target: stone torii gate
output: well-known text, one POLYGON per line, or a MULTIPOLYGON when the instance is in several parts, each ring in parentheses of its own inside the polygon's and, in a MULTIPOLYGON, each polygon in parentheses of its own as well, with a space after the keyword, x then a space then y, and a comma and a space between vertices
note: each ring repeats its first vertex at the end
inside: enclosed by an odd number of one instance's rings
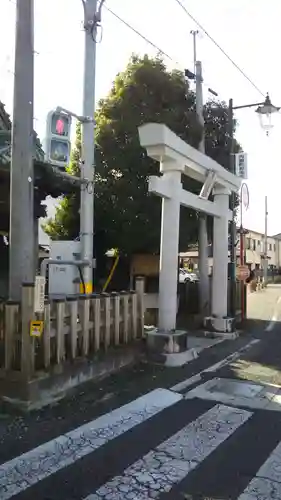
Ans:
POLYGON ((205 213, 214 217, 213 253, 212 308, 213 328, 225 333, 231 330, 227 316, 228 278, 228 223, 232 218, 232 213, 229 209, 229 196, 232 191, 237 192, 241 183, 241 179, 232 174, 214 160, 195 149, 181 139, 166 126, 162 124, 149 123, 138 127, 141 146, 146 149, 148 156, 160 162, 160 176, 150 176, 149 181, 149 191, 162 198, 162 211, 160 257, 159 292, 159 329, 168 332, 176 329, 177 303, 179 223, 180 219, 180 205, 186 206, 205 213), (202 189, 199 196, 183 189, 181 181, 182 174, 202 182, 202 189), (212 191, 214 195, 214 201, 209 201, 208 197, 212 191))

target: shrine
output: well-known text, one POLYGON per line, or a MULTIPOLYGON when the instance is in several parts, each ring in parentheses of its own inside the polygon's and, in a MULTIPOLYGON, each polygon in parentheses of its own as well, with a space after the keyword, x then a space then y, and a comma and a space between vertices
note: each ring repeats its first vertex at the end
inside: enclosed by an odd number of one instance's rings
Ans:
POLYGON ((173 332, 176 328, 177 304, 179 223, 180 219, 180 205, 186 206, 214 217, 213 242, 214 253, 213 262, 212 297, 211 316, 204 321, 212 326, 219 333, 232 332, 234 319, 227 317, 228 275, 228 225, 233 213, 229 210, 229 195, 239 190, 241 179, 231 173, 215 161, 200 152, 182 140, 166 126, 162 124, 150 123, 139 127, 139 137, 141 146, 146 149, 148 156, 159 162, 160 166, 160 176, 150 176, 149 181, 149 191, 162 198, 162 212, 160 254, 159 292, 159 314, 158 329, 165 332, 173 332), (182 174, 190 177, 202 183, 202 188, 199 195, 195 194, 183 189, 181 179, 182 174), (212 192, 214 201, 208 199, 212 192))

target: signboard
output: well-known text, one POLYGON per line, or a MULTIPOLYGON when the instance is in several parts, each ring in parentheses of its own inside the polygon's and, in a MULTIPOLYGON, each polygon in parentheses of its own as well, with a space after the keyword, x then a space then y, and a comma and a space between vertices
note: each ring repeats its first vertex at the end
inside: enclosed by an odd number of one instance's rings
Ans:
POLYGON ((250 273, 248 266, 244 265, 239 265, 236 269, 236 275, 238 280, 240 281, 244 281, 249 277, 250 273))
POLYGON ((240 197, 241 205, 243 205, 246 210, 249 208, 249 190, 247 184, 243 182, 241 186, 240 193, 240 197))
POLYGON ((41 276, 36 276, 35 281, 34 305, 34 312, 37 313, 43 313, 44 311, 45 288, 45 284, 46 282, 45 277, 41 276))
POLYGON ((30 336, 33 337, 41 337, 44 327, 44 323, 43 321, 39 321, 35 320, 30 322, 30 336))
POLYGON ((247 153, 243 152, 238 152, 240 153, 235 154, 235 174, 239 177, 243 179, 247 179, 248 177, 248 172, 247 157, 247 153))

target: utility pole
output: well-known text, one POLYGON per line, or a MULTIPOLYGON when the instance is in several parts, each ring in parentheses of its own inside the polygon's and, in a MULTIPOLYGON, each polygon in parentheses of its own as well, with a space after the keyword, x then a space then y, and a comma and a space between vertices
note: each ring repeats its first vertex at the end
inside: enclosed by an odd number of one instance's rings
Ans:
POLYGON ((33 121, 34 77, 34 0, 17 0, 16 11, 15 69, 13 111, 12 136, 12 153, 10 179, 10 221, 9 244, 9 299, 20 301, 22 283, 34 282, 35 270, 34 247, 33 178, 33 152, 34 144, 33 121))
POLYGON ((268 232, 268 200, 266 195, 265 197, 265 226, 264 245, 264 283, 266 287, 267 285, 268 263, 267 252, 268 254, 268 244, 267 240, 268 232))
POLYGON ((97 0, 82 0, 84 11, 84 27, 85 31, 84 52, 84 72, 83 95, 83 109, 82 116, 89 119, 82 121, 82 147, 81 170, 81 180, 88 182, 81 184, 80 228, 80 236, 82 255, 82 260, 87 260, 92 264, 84 267, 83 275, 86 293, 92 293, 93 272, 94 224, 94 151, 95 147, 94 140, 95 89, 96 65, 96 40, 97 28, 100 22, 100 12, 103 1, 101 1, 97 12, 97 0))
POLYGON ((197 35, 199 35, 199 31, 197 30, 191 30, 190 32, 193 38, 193 52, 194 70, 194 74, 196 74, 196 69, 197 51, 197 42, 196 37, 197 39, 197 35))
MULTIPOLYGON (((235 209, 235 194, 233 191, 230 196, 230 208, 232 211, 232 219, 230 222, 230 289, 230 303, 231 315, 234 319, 236 316, 236 232, 235 209)), ((229 99, 228 112, 228 124, 229 132, 228 130, 229 140, 229 171, 233 174, 235 174, 235 167, 234 144, 234 130, 233 103, 233 99, 229 99)))
MULTIPOLYGON (((200 279, 199 283, 200 301, 200 311, 203 317, 209 315, 209 299, 208 252, 207 215, 200 213, 199 216, 199 269, 200 279)), ((196 36, 198 35, 198 31, 192 31, 194 43, 193 45, 194 51, 195 80, 196 82, 196 111, 199 122, 202 127, 202 137, 199 146, 199 150, 203 153, 205 153, 204 121, 203 109, 203 92, 202 85, 203 81, 202 74, 202 63, 196 60, 196 36)))

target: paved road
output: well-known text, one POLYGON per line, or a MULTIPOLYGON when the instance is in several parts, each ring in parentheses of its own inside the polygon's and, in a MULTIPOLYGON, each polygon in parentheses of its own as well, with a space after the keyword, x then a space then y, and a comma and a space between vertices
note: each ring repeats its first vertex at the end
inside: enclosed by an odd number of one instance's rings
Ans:
POLYGON ((14 499, 21 500, 41 499, 64 500, 81 499, 94 500, 128 500, 165 499, 178 500, 186 498, 201 499, 205 498, 250 500, 281 499, 281 420, 279 412, 257 411, 204 400, 186 400, 184 396, 165 389, 158 389, 131 403, 48 443, 2 465, 0 477, 0 500, 14 499))
POLYGON ((278 299, 281 289, 272 287, 256 300, 256 311, 264 308, 260 319, 267 319, 267 325, 273 324, 266 332, 226 342, 207 350, 199 359, 180 370, 147 369, 150 382, 145 390, 140 374, 131 375, 132 381, 122 379, 125 386, 133 385, 125 394, 121 391, 118 398, 112 397, 109 387, 102 393, 99 408, 94 403, 98 393, 86 393, 70 402, 24 419, 12 419, 10 423, 2 422, 0 430, 0 500, 36 500, 139 500, 154 499, 180 500, 187 499, 202 500, 206 498, 218 500, 260 500, 281 498, 281 406, 277 384, 281 387, 281 327, 277 320, 281 316, 278 299), (201 392, 206 383, 229 382, 224 379, 252 381, 251 391, 238 388, 232 390, 201 392), (268 384, 266 396, 260 397, 264 384, 268 384), (274 412, 271 408, 272 402, 268 395, 272 393, 274 412))
POLYGON ((269 321, 273 318, 277 319, 276 320, 281 318, 281 285, 268 285, 267 289, 252 293, 248 293, 247 298, 247 316, 252 319, 267 321, 269 321))

